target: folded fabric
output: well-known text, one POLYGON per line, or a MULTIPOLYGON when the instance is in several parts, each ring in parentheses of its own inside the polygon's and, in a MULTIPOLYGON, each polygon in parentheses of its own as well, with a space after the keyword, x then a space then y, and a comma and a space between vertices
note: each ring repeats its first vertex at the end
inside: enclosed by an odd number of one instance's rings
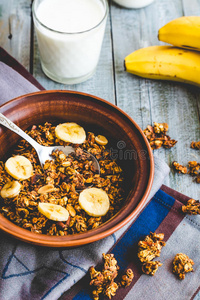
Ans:
MULTIPOLYGON (((91 265, 95 265, 101 261, 102 254, 110 251, 115 254, 121 269, 124 271, 127 267, 132 267, 135 274, 134 280, 131 286, 125 289, 120 289, 114 299, 122 299, 127 297, 127 299, 170 299, 173 290, 173 299, 189 299, 197 288, 197 279, 198 271, 193 274, 189 274, 185 281, 181 284, 179 280, 175 278, 171 271, 170 263, 173 259, 172 255, 177 251, 182 252, 189 250, 186 254, 194 258, 196 271, 198 263, 193 256, 194 249, 198 252, 198 246, 190 241, 197 240, 197 233, 195 230, 198 226, 191 226, 189 219, 193 217, 183 219, 183 215, 180 210, 181 203, 179 201, 183 199, 185 202, 187 198, 173 191, 175 199, 167 195, 172 190, 164 186, 161 188, 166 192, 158 191, 169 171, 168 165, 155 156, 155 176, 153 186, 147 201, 148 205, 136 220, 132 221, 114 234, 104 239, 83 247, 74 249, 52 249, 33 246, 14 239, 4 234, 0 235, 0 273, 0 299, 4 300, 47 299, 52 300, 57 299, 61 296, 61 299, 90 299, 90 294, 88 289, 83 289, 83 287, 88 286, 88 278, 87 273, 88 269, 91 265), (160 260, 162 261, 163 265, 158 271, 154 278, 142 274, 136 260, 136 249, 137 241, 146 234, 156 230, 161 231, 165 233, 165 240, 169 239, 162 252, 160 260), (178 237, 175 233, 181 224, 181 219, 187 226, 182 225, 186 231, 186 237, 183 238, 184 233, 178 231, 178 237), (190 250, 185 246, 191 244, 190 250), (180 290, 181 298, 176 292, 180 290), (182 284, 179 289, 175 286, 182 284), (68 292, 62 296, 61 295, 68 290, 68 292), (160 276, 163 271, 164 275, 160 276), (187 285, 183 285, 186 281, 187 285)), ((0 47, 0 86, 2 95, 1 99, 2 103, 21 94, 32 92, 43 88, 25 69, 2 49, 0 47), (12 91, 8 92, 9 86, 12 86, 12 91)))
MULTIPOLYGON (((132 269, 134 273, 133 281, 129 287, 118 289, 114 299, 118 299, 134 300, 143 299, 147 300, 174 299, 180 300, 193 299, 199 290, 200 282, 199 283, 200 273, 200 246, 199 242, 200 226, 200 220, 199 216, 185 216, 182 212, 181 208, 188 198, 167 188, 168 194, 160 189, 141 213, 136 220, 124 233, 109 252, 113 253, 121 270, 132 269), (158 270, 154 276, 146 275, 141 272, 141 265, 137 256, 138 242, 151 232, 164 233, 166 244, 162 249, 160 257, 156 259, 160 261, 163 265, 158 270), (185 280, 180 280, 172 271, 172 263, 174 258, 177 253, 184 253, 194 260, 194 272, 186 274, 185 280), (176 199, 169 195, 177 196, 176 199)), ((87 300, 91 299, 91 292, 89 286, 89 276, 86 276, 76 284, 58 300, 83 300, 87 300)), ((163 185, 163 190, 167 189, 163 185)))

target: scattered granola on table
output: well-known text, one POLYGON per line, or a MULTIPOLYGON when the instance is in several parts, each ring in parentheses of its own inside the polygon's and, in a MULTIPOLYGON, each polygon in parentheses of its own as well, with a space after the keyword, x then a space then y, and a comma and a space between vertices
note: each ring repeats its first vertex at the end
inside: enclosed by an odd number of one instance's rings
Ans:
POLYGON ((120 286, 126 287, 130 285, 134 277, 134 273, 133 273, 132 269, 127 269, 124 275, 122 275, 122 278, 120 282, 120 286))
POLYGON ((124 275, 123 274, 120 282, 115 282, 116 277, 117 279, 119 267, 115 258, 113 254, 104 254, 103 252, 102 257, 103 255, 104 265, 102 271, 98 271, 92 266, 89 270, 91 280, 89 285, 93 288, 92 292, 93 298, 95 300, 99 300, 99 295, 102 294, 110 299, 114 296, 115 296, 117 289, 122 286, 126 287, 130 285, 133 279, 134 275, 132 270, 128 269, 124 275))
POLYGON ((165 242, 163 241, 164 237, 164 234, 162 233, 157 234, 155 233, 150 232, 150 234, 146 236, 144 240, 138 242, 138 257, 142 263, 150 261, 156 257, 159 257, 162 247, 165 246, 165 242))
POLYGON ((196 142, 193 141, 193 143, 192 141, 190 147, 197 150, 200 150, 200 141, 196 142))
POLYGON ((200 164, 200 163, 197 163, 197 161, 189 161, 188 163, 189 169, 188 174, 192 175, 190 176, 195 176, 199 174, 200 164))
POLYGON ((194 177, 195 177, 195 179, 196 183, 200 183, 200 163, 199 163, 196 161, 189 161, 188 163, 189 169, 188 174, 194 177))
POLYGON ((150 232, 150 234, 146 236, 144 240, 138 242, 138 257, 140 261, 142 264, 142 270, 145 274, 154 275, 158 268, 158 267, 162 265, 159 261, 152 262, 152 261, 155 257, 159 257, 162 247, 166 244, 163 240, 164 238, 164 234, 162 233, 154 233, 150 232))
POLYGON ((186 173, 194 177, 195 177, 195 181, 198 183, 200 183, 200 163, 199 163, 196 161, 190 161, 188 162, 188 166, 189 170, 184 166, 175 161, 172 164, 173 168, 179 173, 186 174, 186 173))
POLYGON ((193 271, 193 267, 194 263, 192 259, 190 259, 187 255, 182 253, 177 253, 173 261, 173 274, 174 272, 177 276, 178 274, 179 279, 182 280, 185 278, 185 274, 188 272, 189 272, 193 271))
POLYGON ((152 150, 161 148, 162 146, 165 148, 170 148, 174 146, 177 142, 176 140, 170 138, 166 133, 168 130, 168 124, 166 123, 158 123, 154 122, 154 126, 148 125, 146 129, 144 130, 143 131, 149 142, 152 149, 152 150))
MULTIPOLYGON (((12 172, 11 164, 13 160, 7 162, 7 169, 4 162, 0 161, 0 213, 11 221, 19 226, 32 232, 50 235, 63 236, 84 232, 97 227, 111 218, 118 212, 123 204, 124 198, 123 183, 124 185, 123 172, 119 165, 115 161, 111 159, 109 151, 106 147, 95 142, 95 133, 88 132, 86 138, 82 144, 72 144, 76 152, 67 156, 61 151, 56 150, 52 155, 52 160, 45 161, 44 172, 40 165, 36 152, 28 142, 22 139, 13 151, 14 163, 16 164, 28 161, 30 165, 26 172, 29 177, 23 180, 23 164, 20 173, 20 177, 12 172), (98 216, 90 215, 81 207, 79 200, 80 190, 91 186, 107 194, 107 207, 105 211, 105 215, 98 216), (97 174, 93 167, 91 157, 86 154, 84 150, 94 155, 99 162, 101 170, 100 174, 97 174), (63 213, 66 218, 59 218, 63 213), (53 214, 51 212, 52 208, 56 208, 53 214), (38 209, 40 203, 40 212, 38 209)), ((46 122, 44 125, 33 126, 27 133, 39 143, 45 146, 60 145, 72 145, 70 142, 66 142, 57 137, 55 133, 56 126, 46 122)))
POLYGON ((189 199, 187 202, 187 204, 182 206, 182 210, 184 213, 192 215, 193 214, 195 215, 200 214, 200 204, 199 200, 189 199))
POLYGON ((181 173, 186 174, 188 170, 187 171, 187 167, 184 166, 175 161, 171 163, 173 164, 172 165, 175 170, 179 173, 181 173))

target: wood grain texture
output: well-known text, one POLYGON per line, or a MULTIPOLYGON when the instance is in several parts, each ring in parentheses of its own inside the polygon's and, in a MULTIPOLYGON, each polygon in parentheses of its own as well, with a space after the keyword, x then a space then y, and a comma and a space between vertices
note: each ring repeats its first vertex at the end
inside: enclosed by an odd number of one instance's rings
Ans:
MULTIPOLYGON (((174 160, 186 165, 189 160, 200 160, 199 152, 190 148, 190 142, 200 140, 199 113, 199 88, 172 82, 149 80, 137 77, 131 74, 125 74, 123 67, 123 57, 140 48, 154 45, 165 44, 158 41, 157 35, 158 29, 171 20, 186 14, 188 15, 197 13, 197 5, 191 9, 192 5, 190 1, 183 1, 163 0, 157 0, 151 5, 145 8, 138 10, 129 10, 118 6, 114 4, 111 7, 113 36, 114 42, 116 87, 117 93, 117 105, 126 111, 144 130, 148 124, 153 124, 153 122, 167 122, 169 125, 169 135, 179 141, 173 149, 163 149, 155 150, 153 154, 160 157, 170 166, 174 160)), ((177 174, 172 170, 169 176, 166 180, 165 184, 182 193, 195 198, 200 198, 199 185, 193 182, 193 178, 188 175, 177 174)), ((200 8, 200 3, 198 3, 198 8, 200 8)))
POLYGON ((4 1, 2 0, 0 2, 0 45, 22 64, 25 68, 29 70, 30 56, 30 38, 31 16, 31 10, 30 1, 24 0, 17 0, 19 1, 12 0, 8 0, 4 1))

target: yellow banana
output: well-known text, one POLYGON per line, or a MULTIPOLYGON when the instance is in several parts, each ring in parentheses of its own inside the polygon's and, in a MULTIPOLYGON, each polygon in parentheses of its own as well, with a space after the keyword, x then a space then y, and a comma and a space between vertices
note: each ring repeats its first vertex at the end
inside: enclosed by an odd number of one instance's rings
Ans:
POLYGON ((200 16, 184 16, 171 21, 159 29, 158 35, 158 39, 161 41, 171 44, 178 47, 194 50, 200 51, 200 16))
POLYGON ((195 85, 200 86, 200 53, 195 51, 191 51, 170 46, 149 46, 151 47, 142 48, 132 53, 126 57, 124 62, 126 71, 139 76, 152 79, 169 80, 183 82, 195 85))

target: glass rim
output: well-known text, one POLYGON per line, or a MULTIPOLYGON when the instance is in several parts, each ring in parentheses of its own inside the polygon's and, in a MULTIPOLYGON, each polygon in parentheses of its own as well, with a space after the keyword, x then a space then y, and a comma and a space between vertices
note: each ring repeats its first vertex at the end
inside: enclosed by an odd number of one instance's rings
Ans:
POLYGON ((38 18, 36 14, 36 8, 35 10, 36 1, 38 0, 34 0, 32 4, 32 10, 33 16, 41 26, 42 26, 46 29, 52 32, 58 33, 64 35, 73 35, 85 33, 89 32, 96 28, 100 26, 106 18, 108 14, 108 4, 107 0, 100 0, 98 1, 103 1, 105 4, 105 13, 103 17, 99 23, 93 27, 89 29, 83 31, 73 32, 67 32, 55 30, 47 26, 41 22, 38 18))

